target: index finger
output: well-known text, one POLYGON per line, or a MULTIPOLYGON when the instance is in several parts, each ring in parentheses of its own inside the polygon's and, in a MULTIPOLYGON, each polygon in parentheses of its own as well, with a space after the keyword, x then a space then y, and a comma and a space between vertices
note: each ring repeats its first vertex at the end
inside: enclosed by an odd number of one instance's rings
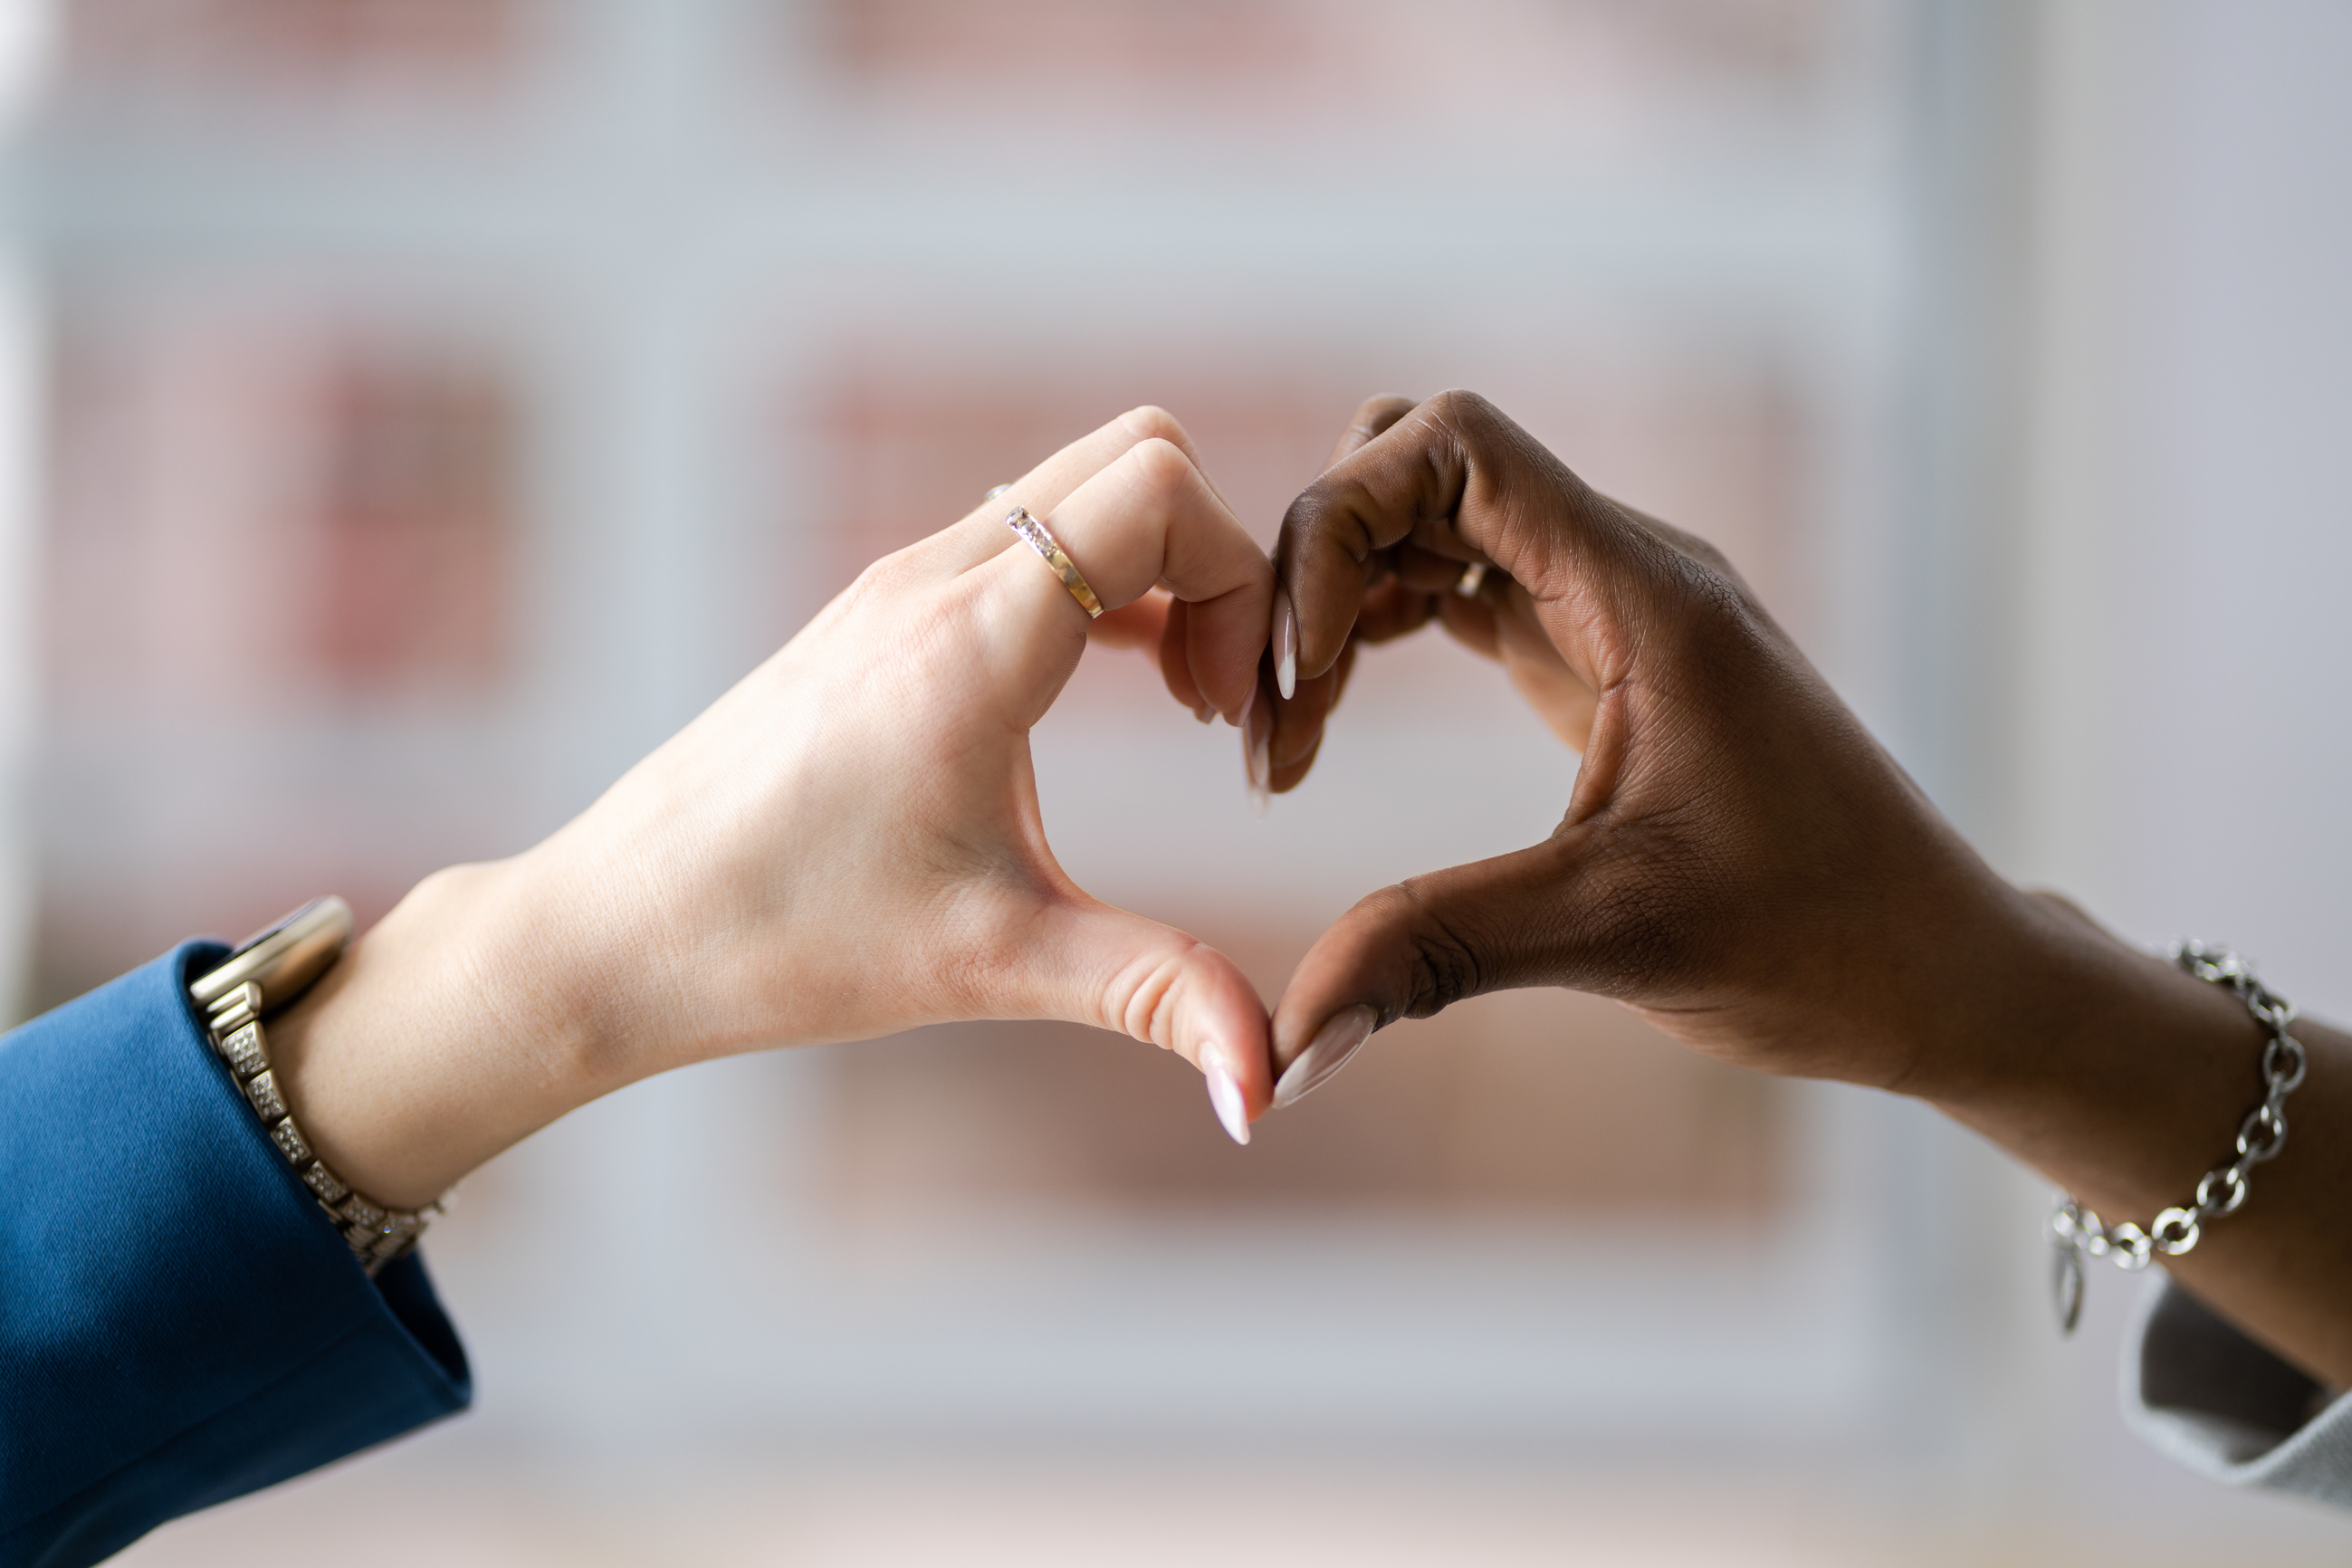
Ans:
POLYGON ((1416 400, 1398 395, 1378 395, 1360 404, 1324 464, 1327 472, 1368 442, 1382 434, 1416 406, 1416 400))
MULTIPOLYGON (((1133 602, 1159 584, 1184 605, 1185 657, 1195 688, 1230 721, 1238 721, 1263 650, 1273 583, 1270 563, 1194 465, 1170 442, 1141 441, 1076 489, 1043 521, 1107 611, 1133 602)), ((986 561, 977 575, 1019 611, 1011 625, 1022 628, 1012 657, 1028 667, 1022 688, 1049 702, 1083 638, 1087 616, 1053 572, 1025 546, 986 561), (1039 634, 1054 626, 1066 629, 1068 639, 1039 634)))
POLYGON ((1018 506, 1044 518, 1086 483, 1140 444, 1156 439, 1173 444, 1198 470, 1202 467, 1198 453, 1180 422, 1165 409, 1149 405, 1131 409, 1062 448, 966 514, 960 521, 928 538, 909 552, 945 575, 954 575, 991 558, 1014 541, 1003 520, 1018 506))
MULTIPOLYGON (((1277 585, 1268 636, 1269 657, 1273 663, 1274 690, 1278 700, 1276 721, 1279 729, 1283 716, 1279 704, 1286 704, 1297 698, 1297 632, 1293 604, 1286 591, 1277 585)), ((1360 405, 1324 464, 1326 473, 1361 447, 1383 433, 1416 406, 1412 399, 1395 395, 1378 395, 1360 405)), ((1310 728, 1319 732, 1322 714, 1328 703, 1317 703, 1310 728)))
MULTIPOLYGON (((1276 586, 1267 644, 1271 679, 1267 710, 1258 721, 1265 732, 1265 785, 1271 794, 1284 794, 1304 781, 1312 763, 1329 714, 1337 704, 1347 676, 1344 665, 1301 684, 1297 672, 1297 631, 1295 613, 1287 592, 1276 586)), ((1378 395, 1360 404, 1324 464, 1326 472, 1413 410, 1414 399, 1396 395, 1378 395)), ((1395 636, 1410 628, 1397 625, 1395 636)))
POLYGON ((1361 607, 1378 553, 1407 541, 1434 554, 1467 561, 1489 560, 1528 590, 1572 668, 1598 690, 1616 673, 1626 651, 1622 614, 1675 552, 1664 542, 1639 528, 1492 405, 1470 393, 1449 392, 1423 403, 1336 465, 1297 498, 1286 515, 1276 555, 1276 574, 1297 616, 1297 672, 1310 679, 1336 663, 1361 607))

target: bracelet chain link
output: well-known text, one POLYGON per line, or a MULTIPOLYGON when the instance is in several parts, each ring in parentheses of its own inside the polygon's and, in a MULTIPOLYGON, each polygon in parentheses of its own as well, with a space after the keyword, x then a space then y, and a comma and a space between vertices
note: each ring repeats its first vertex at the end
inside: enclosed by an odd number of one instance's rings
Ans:
POLYGON ((2287 1031, 2296 1016, 2294 1006, 2263 985, 2248 963, 2229 948, 2189 940, 2175 945, 2171 957, 2176 965, 2197 979, 2231 990, 2268 1033, 2261 1058, 2264 1097, 2240 1122, 2232 1156, 2206 1173, 2188 1205, 2165 1209, 2145 1228, 2130 1221, 2111 1226, 2066 1193, 2060 1193, 2049 1225, 2054 1245, 2053 1291, 2061 1331, 2071 1333, 2079 1319, 2084 1289, 2083 1257, 2105 1258, 2127 1272, 2144 1269, 2158 1255, 2178 1256, 2194 1249, 2201 1237, 2203 1222, 2232 1214, 2247 1200, 2252 1168, 2278 1155, 2289 1132, 2283 1103, 2304 1081, 2307 1067, 2305 1047, 2287 1031))

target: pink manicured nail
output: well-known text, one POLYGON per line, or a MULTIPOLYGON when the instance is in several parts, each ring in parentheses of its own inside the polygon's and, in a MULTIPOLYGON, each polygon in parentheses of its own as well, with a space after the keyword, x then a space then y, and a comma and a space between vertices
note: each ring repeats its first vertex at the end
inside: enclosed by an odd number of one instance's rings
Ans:
POLYGON ((1252 1141, 1246 1109, 1237 1082, 1223 1065, 1213 1062, 1206 1070, 1206 1088, 1215 1114, 1229 1136, 1238 1144, 1245 1146, 1252 1141))
POLYGON ((1376 1010, 1366 1005, 1348 1008, 1328 1019, 1305 1050, 1290 1065, 1276 1082, 1272 1104, 1274 1109, 1285 1109, 1299 1100, 1339 1070, 1370 1037, 1377 1019, 1376 1010))
POLYGON ((1292 699, 1296 691, 1298 635, 1296 613, 1287 591, 1278 586, 1274 605, 1271 637, 1278 693, 1286 700, 1292 699))

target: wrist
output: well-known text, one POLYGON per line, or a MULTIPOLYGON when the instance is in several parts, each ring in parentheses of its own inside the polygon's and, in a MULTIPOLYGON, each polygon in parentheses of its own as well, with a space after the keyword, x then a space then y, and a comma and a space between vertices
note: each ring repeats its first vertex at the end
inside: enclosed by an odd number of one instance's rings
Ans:
POLYGON ((623 1082, 568 999, 576 993, 544 951, 545 904, 533 899, 532 867, 521 859, 445 869, 422 882, 269 1028, 279 1083, 314 1147, 354 1187, 388 1205, 427 1203, 476 1167, 530 1132, 623 1082))
POLYGON ((2179 1204, 2229 1142, 2258 1086, 2263 1032, 2235 996, 2122 941, 2058 898, 2019 892, 2002 942, 1984 957, 1982 984, 1939 1049, 1937 1068, 1913 1090, 2042 1172, 2093 1209, 2145 1224, 2158 1210, 2179 1204))

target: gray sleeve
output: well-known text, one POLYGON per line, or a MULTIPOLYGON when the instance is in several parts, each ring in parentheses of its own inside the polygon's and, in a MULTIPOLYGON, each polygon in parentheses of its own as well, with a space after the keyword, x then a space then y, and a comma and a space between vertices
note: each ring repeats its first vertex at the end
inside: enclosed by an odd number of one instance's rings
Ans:
POLYGON ((2314 1380, 2262 1347, 2167 1280, 2158 1279, 2144 1293, 2126 1342, 2123 1398, 2126 1424, 2158 1449, 2199 1472, 2227 1485, 2292 1492, 2342 1507, 2352 1507, 2352 1395, 2333 1396, 2314 1380))

